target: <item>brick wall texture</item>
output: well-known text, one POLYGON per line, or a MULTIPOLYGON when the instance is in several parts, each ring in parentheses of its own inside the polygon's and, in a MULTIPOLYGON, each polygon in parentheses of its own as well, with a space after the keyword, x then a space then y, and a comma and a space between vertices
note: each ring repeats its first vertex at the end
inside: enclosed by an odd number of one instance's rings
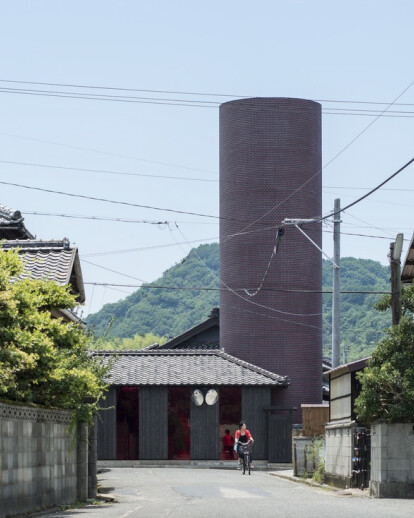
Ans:
MULTIPOLYGON (((322 305, 320 293, 295 293, 282 290, 321 291, 321 253, 295 227, 287 227, 277 255, 273 260, 262 289, 254 298, 239 290, 246 288, 253 290, 260 285, 274 246, 276 228, 284 218, 311 218, 321 214, 321 106, 313 101, 283 98, 251 98, 221 104, 220 114, 220 275, 223 286, 231 289, 221 291, 220 308, 220 344, 228 353, 281 375, 289 375, 292 383, 287 390, 279 391, 278 400, 272 404, 299 407, 293 422, 300 422, 300 404, 305 403, 320 403, 322 399, 321 376, 322 305)), ((307 224, 302 228, 321 247, 321 224, 307 224)))

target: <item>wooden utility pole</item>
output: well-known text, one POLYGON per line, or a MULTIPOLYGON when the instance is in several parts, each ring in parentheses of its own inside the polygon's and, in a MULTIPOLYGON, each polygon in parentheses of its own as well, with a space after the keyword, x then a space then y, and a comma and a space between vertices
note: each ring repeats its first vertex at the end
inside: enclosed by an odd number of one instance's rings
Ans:
POLYGON ((335 198, 334 207, 334 233, 333 237, 334 241, 333 272, 333 283, 332 306, 332 368, 337 368, 340 364, 340 295, 340 200, 335 198))

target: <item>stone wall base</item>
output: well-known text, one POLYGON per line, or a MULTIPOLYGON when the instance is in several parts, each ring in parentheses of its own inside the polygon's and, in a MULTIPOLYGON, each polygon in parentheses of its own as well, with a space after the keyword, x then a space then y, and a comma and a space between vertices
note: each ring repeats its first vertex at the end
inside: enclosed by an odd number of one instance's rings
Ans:
POLYGON ((351 486, 351 477, 347 477, 329 473, 325 473, 324 479, 324 483, 328 485, 342 489, 350 488, 351 486))
POLYGON ((376 498, 414 498, 414 483, 392 482, 386 482, 370 481, 370 496, 376 498))

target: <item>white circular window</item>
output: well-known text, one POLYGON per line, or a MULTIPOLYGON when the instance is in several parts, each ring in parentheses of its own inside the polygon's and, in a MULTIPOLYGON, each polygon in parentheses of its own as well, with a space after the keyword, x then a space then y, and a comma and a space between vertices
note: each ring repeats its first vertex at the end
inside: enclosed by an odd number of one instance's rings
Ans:
POLYGON ((193 402, 196 406, 199 406, 203 404, 204 398, 203 394, 200 389, 195 389, 192 393, 191 398, 193 402))
POLYGON ((206 403, 209 405, 213 405, 217 402, 218 398, 218 394, 217 390, 213 389, 209 389, 206 394, 205 399, 206 403))

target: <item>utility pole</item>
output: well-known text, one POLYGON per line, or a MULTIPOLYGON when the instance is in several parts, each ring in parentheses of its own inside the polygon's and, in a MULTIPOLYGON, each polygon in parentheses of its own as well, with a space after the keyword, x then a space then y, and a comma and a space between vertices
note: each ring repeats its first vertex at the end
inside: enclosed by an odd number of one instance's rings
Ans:
POLYGON ((403 241, 403 234, 397 234, 395 242, 390 243, 390 258, 391 280, 391 297, 392 319, 392 324, 396 326, 399 322, 401 317, 401 267, 400 263, 403 241))
POLYGON ((337 368, 340 364, 340 286, 340 206, 340 199, 335 199, 334 204, 334 233, 333 237, 334 241, 333 272, 333 284, 332 307, 332 368, 337 368))

